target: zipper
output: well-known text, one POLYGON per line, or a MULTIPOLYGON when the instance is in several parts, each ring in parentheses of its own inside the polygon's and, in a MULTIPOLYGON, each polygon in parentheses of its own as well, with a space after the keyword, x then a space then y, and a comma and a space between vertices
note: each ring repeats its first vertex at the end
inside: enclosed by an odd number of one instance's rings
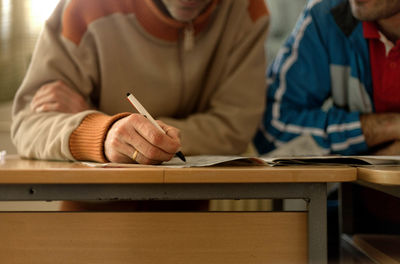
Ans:
POLYGON ((194 48, 195 42, 195 34, 194 27, 192 22, 190 22, 185 26, 184 31, 184 38, 183 42, 184 51, 190 51, 194 48))

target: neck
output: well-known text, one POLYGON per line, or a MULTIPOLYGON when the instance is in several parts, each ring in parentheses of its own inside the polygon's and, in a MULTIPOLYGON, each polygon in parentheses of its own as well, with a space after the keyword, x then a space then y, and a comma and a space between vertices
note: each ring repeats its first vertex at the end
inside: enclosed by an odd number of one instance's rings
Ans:
POLYGON ((378 20, 377 23, 379 27, 379 30, 390 40, 394 43, 396 43, 400 38, 400 13, 397 14, 389 18, 378 20))

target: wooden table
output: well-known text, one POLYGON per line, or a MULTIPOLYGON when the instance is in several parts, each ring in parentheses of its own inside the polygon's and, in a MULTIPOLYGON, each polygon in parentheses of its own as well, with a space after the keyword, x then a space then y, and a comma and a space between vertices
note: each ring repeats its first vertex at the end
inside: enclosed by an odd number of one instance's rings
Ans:
POLYGON ((400 242, 400 234, 378 234, 374 231, 370 234, 368 229, 361 229, 357 227, 357 221, 361 217, 357 215, 357 209, 358 203, 355 199, 354 195, 356 195, 360 186, 370 188, 400 198, 400 166, 392 165, 394 166, 366 166, 357 168, 357 176, 358 180, 355 184, 349 183, 342 183, 340 197, 341 211, 341 240, 343 253, 342 259, 348 263, 350 257, 364 263, 400 263, 400 252, 399 248, 400 242))
MULTIPOLYGON (((48 254, 39 253, 38 243, 45 247, 52 247, 60 262, 67 252, 73 252, 70 257, 79 256, 89 263, 111 263, 107 258, 111 255, 114 263, 158 263, 162 261, 166 263, 265 263, 327 263, 326 186, 327 182, 347 182, 356 180, 356 168, 341 166, 316 166, 280 167, 258 166, 239 167, 169 168, 158 166, 138 166, 134 168, 91 168, 78 163, 23 160, 10 156, 0 166, 0 201, 92 200, 96 201, 113 200, 160 200, 259 199, 303 199, 307 202, 308 212, 257 212, 235 213, 116 213, 109 214, 99 213, 47 213, 46 218, 50 219, 43 224, 42 214, 29 213, 24 222, 21 213, 0 213, 0 222, 15 226, 10 232, 8 227, 0 227, 0 249, 0 261, 5 250, 14 254, 10 263, 20 263, 33 252, 42 260, 34 263, 48 263, 43 260, 51 259, 48 254), (82 234, 80 242, 84 251, 79 251, 71 242, 74 238, 68 228, 82 234), (63 240, 50 234, 47 230, 55 230, 67 238, 63 240), (127 228, 121 228, 113 224, 116 219, 127 228), (153 251, 142 251, 149 246, 154 246, 153 251), (156 258, 151 260, 145 258, 153 255, 156 251, 156 258), (126 242, 124 246, 120 246, 119 238, 126 242), (112 253, 106 250, 107 247, 114 247, 112 253), (14 247, 21 242, 25 247, 14 247), (100 220, 104 224, 100 226, 95 225, 100 220), (13 239, 16 234, 20 235, 17 240, 13 239), (32 237, 43 237, 33 241, 32 237), (126 243, 133 245, 126 249, 126 243), (131 241, 132 237, 136 237, 136 241, 131 241), (3 242, 9 246, 3 248, 3 242), (65 251, 67 247, 73 251, 65 251), (107 257, 104 252, 110 253, 107 257), (111 241, 105 242, 109 237, 111 241)), ((66 259, 64 263, 80 263, 78 259, 66 259)))

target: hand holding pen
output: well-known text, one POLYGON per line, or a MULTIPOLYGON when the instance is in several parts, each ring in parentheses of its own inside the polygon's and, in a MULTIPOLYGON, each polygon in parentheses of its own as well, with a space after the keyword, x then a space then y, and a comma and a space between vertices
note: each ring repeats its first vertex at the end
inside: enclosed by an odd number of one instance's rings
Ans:
POLYGON ((136 162, 142 164, 159 164, 170 159, 178 152, 181 147, 179 130, 175 127, 169 126, 160 121, 154 121, 157 125, 152 122, 147 112, 147 118, 142 111, 138 114, 132 114, 120 119, 112 125, 106 137, 104 145, 104 149, 107 159, 111 162, 129 163, 136 162))
MULTIPOLYGON (((128 93, 127 94, 127 98, 130 103, 135 107, 137 111, 145 117, 161 132, 165 134, 167 134, 166 131, 169 131, 162 128, 160 126, 142 105, 132 94, 128 93)), ((179 152, 176 152, 176 156, 180 158, 183 162, 186 162, 186 160, 182 152, 181 151, 177 151, 179 152)))

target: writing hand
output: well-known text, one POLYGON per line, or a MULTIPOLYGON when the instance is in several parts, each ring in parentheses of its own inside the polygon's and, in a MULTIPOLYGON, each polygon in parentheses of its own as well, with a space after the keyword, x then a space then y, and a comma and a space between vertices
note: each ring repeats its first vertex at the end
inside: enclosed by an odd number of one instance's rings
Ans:
POLYGON ((52 112, 77 113, 89 109, 89 106, 81 95, 65 84, 61 81, 55 81, 41 86, 34 96, 31 103, 31 109, 36 112, 52 112))
POLYGON ((107 134, 104 146, 106 158, 111 162, 126 163, 136 162, 142 164, 158 164, 170 160, 181 147, 180 138, 180 133, 178 129, 167 125, 160 121, 156 121, 166 133, 166 135, 160 131, 146 118, 139 114, 133 114, 121 119, 114 123, 107 134), (132 157, 137 149, 138 153, 133 161, 132 157))

